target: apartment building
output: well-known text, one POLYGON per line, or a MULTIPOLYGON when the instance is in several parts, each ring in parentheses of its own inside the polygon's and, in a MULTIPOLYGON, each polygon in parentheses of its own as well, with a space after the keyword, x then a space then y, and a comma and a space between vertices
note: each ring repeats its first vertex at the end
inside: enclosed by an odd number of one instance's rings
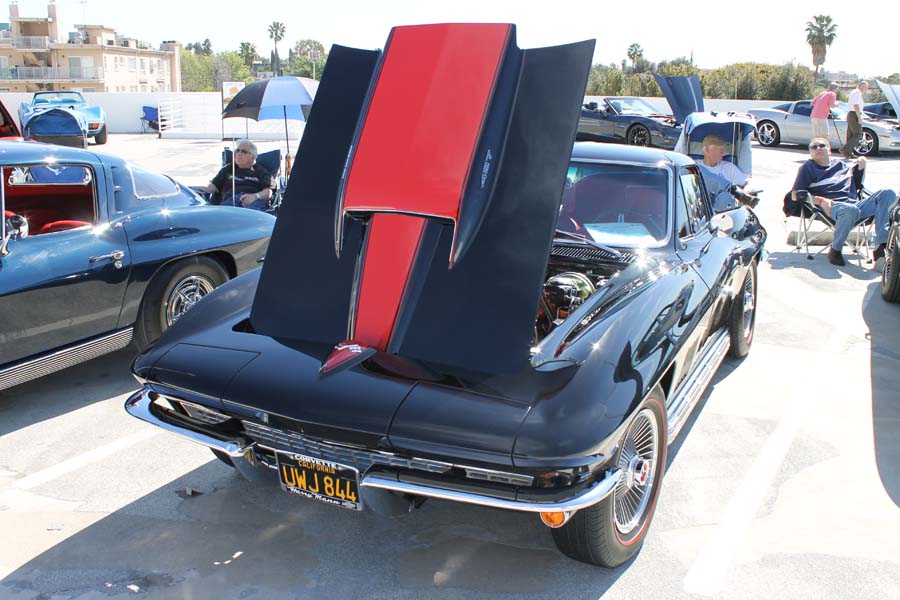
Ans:
POLYGON ((51 0, 47 10, 47 17, 24 17, 19 15, 19 5, 14 1, 9 7, 9 23, 0 23, 0 92, 26 92, 67 89, 85 92, 181 92, 180 43, 164 41, 159 49, 153 49, 135 39, 117 34, 114 28, 98 25, 75 25, 76 31, 68 33, 65 39, 60 39, 56 2, 51 0))

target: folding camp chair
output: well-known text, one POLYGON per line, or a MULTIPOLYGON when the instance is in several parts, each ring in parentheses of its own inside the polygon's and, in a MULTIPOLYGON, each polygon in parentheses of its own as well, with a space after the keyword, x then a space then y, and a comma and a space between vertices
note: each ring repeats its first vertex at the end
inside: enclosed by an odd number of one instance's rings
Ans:
MULTIPOLYGON (((792 201, 791 192, 786 193, 784 201, 784 213, 786 218, 791 216, 798 217, 798 225, 794 235, 795 250, 799 252, 802 245, 809 260, 814 258, 809 251, 809 245, 822 236, 829 233, 834 234, 835 221, 826 211, 823 207, 813 204, 812 197, 806 190, 797 190, 798 201, 792 201), (813 224, 817 221, 822 223, 826 229, 814 231, 813 224)), ((855 239, 850 235, 845 242, 861 259, 864 255, 867 263, 872 263, 870 241, 874 224, 874 216, 867 216, 859 219, 855 222, 851 231, 856 231, 855 239)), ((864 171, 854 170, 854 184, 857 190, 857 198, 862 199, 866 198, 870 193, 863 187, 864 171)), ((818 255, 830 246, 826 244, 817 253, 818 255)))
POLYGON ((159 131, 159 115, 158 108, 150 106, 142 106, 143 115, 140 118, 142 135, 149 129, 156 131, 159 131))

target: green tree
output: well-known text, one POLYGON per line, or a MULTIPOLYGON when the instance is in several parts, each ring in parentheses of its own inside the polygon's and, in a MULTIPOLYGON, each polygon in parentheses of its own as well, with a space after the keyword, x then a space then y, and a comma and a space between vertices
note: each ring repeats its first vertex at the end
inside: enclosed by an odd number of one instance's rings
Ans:
POLYGON ((815 77, 817 80, 819 68, 825 61, 827 48, 831 45, 836 37, 836 33, 837 25, 833 23, 832 17, 825 15, 818 15, 813 17, 813 21, 806 22, 806 41, 810 45, 812 52, 812 59, 815 69, 815 77))
POLYGON ((272 65, 276 75, 280 75, 280 62, 277 47, 277 43, 284 39, 285 33, 285 26, 282 22, 275 21, 270 24, 268 28, 269 37, 273 40, 274 44, 273 65, 272 65))
POLYGON ((251 68, 257 57, 257 51, 255 45, 249 42, 241 42, 238 53, 246 67, 251 68))
POLYGON ((194 48, 189 49, 186 47, 181 49, 181 74, 183 91, 189 92, 210 91, 215 91, 216 89, 213 84, 212 58, 201 54, 196 54, 194 48))
POLYGON ((227 51, 218 54, 211 58, 210 64, 212 85, 214 90, 218 90, 222 88, 222 83, 226 81, 244 81, 246 84, 252 82, 252 75, 248 66, 244 63, 243 59, 238 53, 227 51))
POLYGON ((324 46, 319 41, 310 39, 296 41, 292 51, 292 57, 290 63, 290 68, 291 74, 299 76, 305 76, 314 78, 321 73, 327 58, 324 46))
POLYGON ((627 57, 631 60, 633 69, 637 72, 637 63, 638 59, 643 57, 643 50, 640 45, 636 43, 632 43, 628 48, 626 53, 627 57))

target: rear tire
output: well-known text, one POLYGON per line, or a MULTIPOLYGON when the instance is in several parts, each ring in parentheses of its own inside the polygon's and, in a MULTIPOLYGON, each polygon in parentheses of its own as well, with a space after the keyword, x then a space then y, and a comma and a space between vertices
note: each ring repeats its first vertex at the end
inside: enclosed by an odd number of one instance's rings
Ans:
POLYGON ((760 144, 767 147, 774 147, 779 145, 780 141, 780 132, 777 126, 774 122, 765 120, 757 124, 757 139, 760 144))
POLYGON ((728 324, 731 341, 729 353, 733 358, 744 358, 749 352, 754 337, 757 296, 757 266, 755 260, 749 268, 739 291, 733 302, 728 324))
POLYGON ((228 275, 219 262, 207 256, 198 256, 171 263, 165 267, 152 279, 145 292, 134 328, 134 339, 140 350, 156 339, 179 317, 204 296, 228 280, 228 275))
POLYGON ((636 124, 629 129, 626 135, 626 140, 627 144, 635 146, 651 146, 651 135, 647 127, 640 124, 636 124))
POLYGON ((105 125, 104 128, 94 136, 94 140, 97 145, 104 145, 107 141, 108 135, 107 128, 105 125))
POLYGON ((895 303, 900 301, 900 229, 896 223, 891 228, 888 242, 885 253, 885 261, 882 276, 881 294, 886 301, 895 303))
POLYGON ((653 516, 666 466, 667 436, 665 417, 665 397, 660 387, 656 386, 636 411, 615 457, 615 464, 622 472, 622 477, 613 492, 600 503, 577 512, 565 525, 552 531, 554 541, 561 552, 579 561, 608 568, 619 566, 631 558, 640 550, 653 516))

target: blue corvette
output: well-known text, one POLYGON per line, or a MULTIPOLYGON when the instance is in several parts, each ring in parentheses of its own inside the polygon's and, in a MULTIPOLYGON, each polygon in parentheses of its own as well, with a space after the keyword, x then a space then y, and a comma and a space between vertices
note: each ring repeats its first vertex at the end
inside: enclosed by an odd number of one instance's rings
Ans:
POLYGON ((89 105, 80 92, 72 91, 47 91, 35 93, 30 103, 22 102, 18 112, 21 125, 25 127, 27 121, 37 114, 53 109, 65 109, 74 114, 79 121, 86 137, 93 137, 96 144, 105 144, 108 136, 106 124, 106 113, 102 107, 89 105))
POLYGON ((260 211, 208 205, 191 190, 168 177, 145 170, 121 159, 85 150, 19 142, 0 142, 0 207, 3 213, 0 229, 0 390, 129 345, 133 338, 138 348, 152 341, 204 296, 231 278, 255 268, 267 249, 275 218, 260 211))

